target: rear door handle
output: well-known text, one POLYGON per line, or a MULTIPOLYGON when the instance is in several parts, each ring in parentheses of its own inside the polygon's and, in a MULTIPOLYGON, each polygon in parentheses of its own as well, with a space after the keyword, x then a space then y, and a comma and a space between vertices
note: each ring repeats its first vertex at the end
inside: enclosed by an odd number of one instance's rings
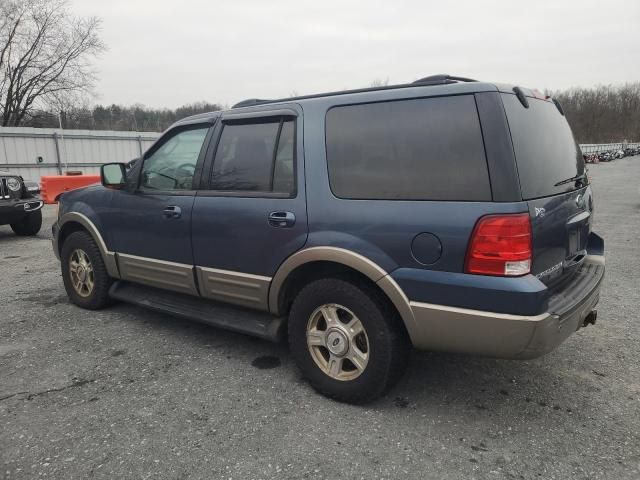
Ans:
POLYGON ((171 219, 177 219, 181 218, 181 208, 177 206, 168 206, 163 210, 163 214, 166 218, 171 219))
POLYGON ((272 226, 285 228, 294 226, 295 222, 295 216, 292 212, 284 211, 277 211, 269 213, 268 218, 269 224, 272 226))

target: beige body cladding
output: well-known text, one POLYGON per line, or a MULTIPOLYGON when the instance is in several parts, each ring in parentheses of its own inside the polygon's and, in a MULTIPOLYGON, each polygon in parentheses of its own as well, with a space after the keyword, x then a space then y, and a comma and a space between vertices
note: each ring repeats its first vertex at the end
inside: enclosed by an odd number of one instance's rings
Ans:
MULTIPOLYGON (((301 250, 290 256, 280 267, 273 278, 250 274, 175 263, 123 254, 109 251, 98 229, 85 215, 75 212, 63 214, 58 221, 60 232, 68 222, 76 222, 89 232, 99 247, 108 272, 111 277, 176 291, 268 311, 276 315, 285 314, 278 310, 278 298, 288 276, 297 268, 311 262, 327 261, 343 265, 359 272, 375 283, 394 305, 415 347, 419 349, 455 352, 506 358, 535 358, 553 349, 580 326, 582 321, 598 300, 597 292, 585 299, 571 315, 561 319, 549 313, 532 316, 524 316, 482 311, 410 301, 389 273, 364 256, 346 249, 331 247, 312 247, 301 250)), ((58 236, 54 235, 54 251, 59 255, 58 236)), ((587 261, 602 263, 603 257, 591 257, 587 261)))

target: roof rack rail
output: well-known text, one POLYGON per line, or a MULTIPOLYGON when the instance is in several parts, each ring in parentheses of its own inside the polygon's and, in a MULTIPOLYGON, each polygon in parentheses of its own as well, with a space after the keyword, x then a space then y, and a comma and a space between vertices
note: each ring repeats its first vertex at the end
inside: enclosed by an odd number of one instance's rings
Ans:
POLYGON ((414 84, 436 84, 440 83, 442 84, 462 82, 477 82, 477 80, 464 77, 448 75, 449 74, 438 74, 425 77, 412 82, 414 84))
POLYGON ((249 99, 247 99, 239 102, 233 105, 232 108, 237 108, 256 105, 266 103, 272 102, 272 100, 253 98, 249 99))
POLYGON ((239 108, 286 101, 291 101, 337 95, 348 94, 361 93, 382 90, 387 90, 401 88, 409 88, 418 85, 422 86, 450 84, 461 82, 477 82, 477 80, 464 77, 454 76, 446 74, 439 74, 425 77, 410 83, 393 85, 387 85, 376 87, 371 87, 349 90, 329 92, 276 99, 266 99, 252 98, 241 101, 233 105, 232 108, 239 108))

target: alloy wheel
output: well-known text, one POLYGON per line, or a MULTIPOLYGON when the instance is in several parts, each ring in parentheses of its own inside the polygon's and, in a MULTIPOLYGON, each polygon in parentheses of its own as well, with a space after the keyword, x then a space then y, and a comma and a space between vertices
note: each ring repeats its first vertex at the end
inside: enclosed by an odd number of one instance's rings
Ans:
POLYGON ((69 270, 71 282, 76 293, 82 297, 89 297, 92 293, 94 289, 95 283, 93 267, 89 258, 85 251, 81 249, 74 249, 69 259, 69 270))
POLYGON ((368 363, 370 354, 370 343, 365 329, 359 318, 350 310, 343 306, 336 304, 325 304, 314 310, 309 319, 306 333, 308 349, 317 366, 327 375, 335 380, 346 381, 353 380, 363 373, 368 363))

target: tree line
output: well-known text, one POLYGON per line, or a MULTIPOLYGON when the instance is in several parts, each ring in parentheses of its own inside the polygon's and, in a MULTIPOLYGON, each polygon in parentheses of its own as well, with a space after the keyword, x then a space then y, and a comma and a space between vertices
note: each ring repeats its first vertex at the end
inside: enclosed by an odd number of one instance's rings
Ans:
POLYGON ((42 128, 53 128, 74 129, 129 131, 150 131, 159 132, 163 131, 174 122, 185 117, 201 113, 222 110, 222 105, 206 102, 197 102, 174 109, 162 108, 149 108, 142 105, 127 106, 117 105, 97 105, 93 107, 72 107, 58 112, 38 111, 33 111, 21 125, 42 128))
POLYGON ((574 88, 562 91, 551 92, 552 96, 558 99, 564 110, 578 143, 614 143, 627 141, 632 142, 640 142, 640 82, 614 86, 599 86, 591 88, 574 88))
MULTIPOLYGON (((547 92, 559 101, 573 130, 577 143, 597 143, 640 142, 640 82, 615 86, 599 86, 591 88, 574 88, 562 91, 547 92)), ((150 108, 140 105, 129 106, 115 105, 99 105, 92 107, 74 107, 63 110, 58 114, 44 111, 33 111, 24 119, 23 126, 58 128, 60 123, 64 129, 124 130, 131 131, 163 131, 174 122, 189 115, 220 110, 227 107, 221 104, 202 101, 182 106, 176 109, 150 108)))

